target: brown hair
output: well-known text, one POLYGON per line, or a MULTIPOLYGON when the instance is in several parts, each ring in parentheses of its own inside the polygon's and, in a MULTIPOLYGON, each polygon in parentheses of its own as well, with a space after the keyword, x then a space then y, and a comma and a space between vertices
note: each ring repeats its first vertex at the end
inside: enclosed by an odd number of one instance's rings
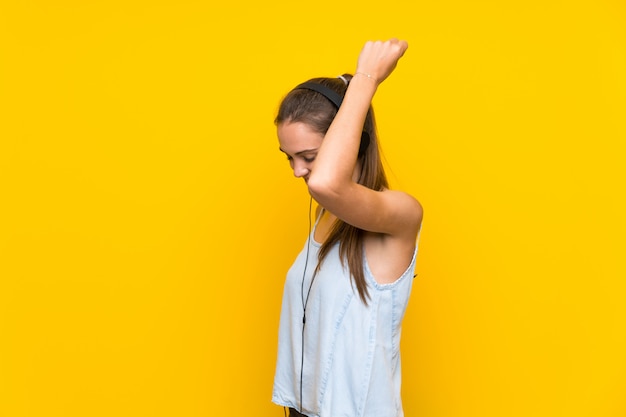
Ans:
MULTIPOLYGON (((340 259, 343 265, 347 262, 352 282, 356 287, 361 300, 366 304, 369 297, 369 293, 365 279, 363 262, 364 254, 363 238, 364 230, 355 227, 337 218, 332 227, 330 234, 321 247, 318 256, 318 265, 315 272, 317 273, 324 259, 335 244, 339 243, 340 259)), ((333 103, 318 92, 305 89, 293 89, 282 101, 275 121, 276 125, 287 122, 302 122, 322 134, 326 134, 338 110, 333 103)), ((358 183, 373 190, 381 191, 389 186, 383 167, 377 137, 373 108, 370 105, 364 124, 364 131, 370 135, 370 143, 363 155, 358 158, 361 163, 361 171, 358 183)), ((333 90, 343 97, 347 89, 347 85, 339 78, 315 78, 308 81, 321 84, 333 90)), ((349 81, 352 77, 349 73, 341 76, 349 81)))

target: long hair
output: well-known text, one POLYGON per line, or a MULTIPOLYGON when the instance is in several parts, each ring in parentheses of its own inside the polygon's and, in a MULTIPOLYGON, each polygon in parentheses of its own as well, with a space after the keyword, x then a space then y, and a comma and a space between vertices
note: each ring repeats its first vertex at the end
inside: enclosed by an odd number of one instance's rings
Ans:
MULTIPOLYGON (((342 265, 347 263, 352 283, 356 288, 361 299, 366 305, 369 298, 369 293, 365 279, 363 259, 364 259, 364 235, 365 231, 337 219, 332 226, 329 236, 321 246, 318 256, 318 263, 315 273, 319 271, 323 261, 335 244, 339 243, 339 252, 342 265)), ((274 124, 298 122, 304 123, 317 132, 325 135, 337 113, 338 109, 326 98, 318 92, 305 89, 293 89, 282 101, 274 124)), ((358 183, 375 191, 381 191, 389 186, 383 167, 377 138, 376 127, 373 109, 370 104, 363 128, 370 136, 370 142, 365 152, 358 158, 362 165, 358 183)), ((324 85, 333 90, 343 97, 347 89, 347 85, 339 78, 315 78, 308 81, 324 85)), ((345 73, 342 77, 349 81, 353 76, 345 73)))

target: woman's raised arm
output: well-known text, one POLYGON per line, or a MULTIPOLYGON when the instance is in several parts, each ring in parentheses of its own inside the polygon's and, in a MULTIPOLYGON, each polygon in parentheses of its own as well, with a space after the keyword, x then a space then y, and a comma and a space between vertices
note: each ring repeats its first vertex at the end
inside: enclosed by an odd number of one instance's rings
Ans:
POLYGON ((349 85, 341 106, 326 134, 318 152, 308 180, 309 192, 322 206, 345 222, 359 228, 370 231, 395 235, 415 234, 421 219, 421 206, 414 198, 402 192, 386 190, 380 191, 372 190, 357 183, 359 169, 357 158, 364 122, 373 97, 378 87, 392 72, 408 47, 407 42, 394 39, 384 42, 367 42, 359 56, 356 72, 349 85))

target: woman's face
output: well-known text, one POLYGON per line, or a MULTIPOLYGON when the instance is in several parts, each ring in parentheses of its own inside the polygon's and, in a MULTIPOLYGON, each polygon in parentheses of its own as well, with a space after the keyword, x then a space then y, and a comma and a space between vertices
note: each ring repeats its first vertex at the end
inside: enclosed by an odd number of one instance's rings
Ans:
POLYGON ((286 154, 295 176, 303 179, 307 182, 316 156, 323 139, 323 134, 316 132, 307 124, 300 122, 286 122, 278 125, 278 137, 281 151, 286 154))

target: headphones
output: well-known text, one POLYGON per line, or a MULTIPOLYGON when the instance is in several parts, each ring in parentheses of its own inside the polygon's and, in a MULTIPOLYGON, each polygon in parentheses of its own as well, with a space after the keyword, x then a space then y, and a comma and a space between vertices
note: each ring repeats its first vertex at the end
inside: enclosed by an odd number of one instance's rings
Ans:
MULTIPOLYGON (((321 84, 312 82, 305 82, 295 87, 294 90, 299 89, 305 89, 314 91, 322 95, 334 104, 337 109, 339 109, 341 105, 343 98, 337 93, 333 90, 321 84)), ((363 156, 370 143, 370 136, 364 129, 362 132, 359 150, 358 153, 358 157, 363 156)))

